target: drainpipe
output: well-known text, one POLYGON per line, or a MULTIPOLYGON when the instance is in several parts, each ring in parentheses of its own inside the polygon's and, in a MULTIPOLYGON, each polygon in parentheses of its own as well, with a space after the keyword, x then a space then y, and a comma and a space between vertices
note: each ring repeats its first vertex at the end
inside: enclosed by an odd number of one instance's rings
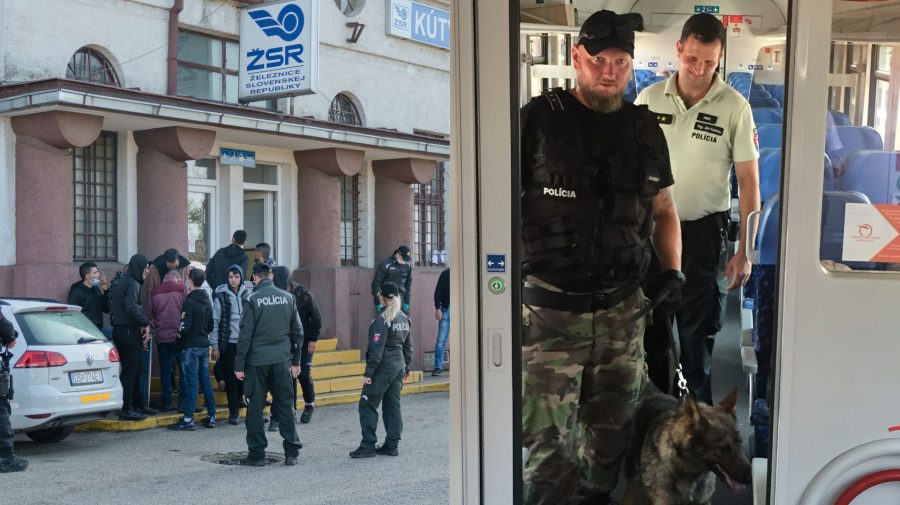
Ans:
POLYGON ((177 94, 177 63, 179 14, 183 9, 183 0, 174 0, 174 4, 169 10, 168 41, 167 76, 167 94, 173 96, 177 94))

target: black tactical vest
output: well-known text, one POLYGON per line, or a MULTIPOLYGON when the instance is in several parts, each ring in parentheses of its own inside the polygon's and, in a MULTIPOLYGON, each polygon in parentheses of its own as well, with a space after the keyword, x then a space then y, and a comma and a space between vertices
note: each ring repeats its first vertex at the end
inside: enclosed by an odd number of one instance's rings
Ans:
POLYGON ((650 262, 653 198, 657 195, 668 155, 660 133, 654 117, 646 108, 627 103, 612 116, 616 121, 597 121, 597 128, 585 127, 586 121, 578 121, 579 114, 588 114, 573 97, 563 97, 564 91, 552 91, 531 101, 525 125, 529 129, 522 141, 533 143, 524 150, 529 159, 523 159, 522 216, 523 273, 533 275, 568 291, 585 292, 622 287, 642 281, 650 262))

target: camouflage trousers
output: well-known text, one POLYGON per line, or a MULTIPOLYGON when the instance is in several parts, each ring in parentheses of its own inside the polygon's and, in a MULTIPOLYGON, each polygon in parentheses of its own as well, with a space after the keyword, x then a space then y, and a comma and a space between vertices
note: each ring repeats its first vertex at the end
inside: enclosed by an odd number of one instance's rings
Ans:
POLYGON ((629 441, 629 424, 646 377, 642 340, 647 318, 642 318, 612 334, 603 335, 607 330, 620 324, 643 306, 646 300, 640 288, 624 301, 612 308, 591 313, 578 313, 535 307, 536 314, 526 307, 523 311, 523 397, 522 401, 523 445, 527 450, 524 472, 524 505, 576 504, 593 495, 614 490, 629 441), (556 328, 563 329, 572 335, 563 334, 556 328))

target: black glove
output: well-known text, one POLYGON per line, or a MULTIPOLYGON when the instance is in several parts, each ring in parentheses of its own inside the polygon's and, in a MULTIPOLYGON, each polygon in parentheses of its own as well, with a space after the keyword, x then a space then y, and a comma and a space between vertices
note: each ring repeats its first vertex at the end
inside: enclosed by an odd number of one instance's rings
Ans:
POLYGON ((657 280, 657 289, 652 299, 653 303, 660 302, 655 310, 665 314, 670 314, 674 312, 680 304, 682 293, 682 287, 685 281, 685 277, 683 273, 673 268, 662 273, 657 280))

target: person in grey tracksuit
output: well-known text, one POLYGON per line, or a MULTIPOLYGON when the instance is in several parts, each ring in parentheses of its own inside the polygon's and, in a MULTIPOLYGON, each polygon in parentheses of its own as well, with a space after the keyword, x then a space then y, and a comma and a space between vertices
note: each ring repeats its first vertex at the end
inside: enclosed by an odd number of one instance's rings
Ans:
POLYGON ((225 283, 216 288, 213 295, 213 312, 214 328, 210 335, 210 339, 213 350, 213 358, 216 363, 214 372, 218 383, 224 382, 229 411, 228 424, 237 425, 239 417, 239 409, 243 407, 243 382, 238 380, 234 374, 234 363, 240 331, 240 323, 243 312, 243 303, 249 294, 243 283, 244 271, 238 264, 228 266, 225 283))

